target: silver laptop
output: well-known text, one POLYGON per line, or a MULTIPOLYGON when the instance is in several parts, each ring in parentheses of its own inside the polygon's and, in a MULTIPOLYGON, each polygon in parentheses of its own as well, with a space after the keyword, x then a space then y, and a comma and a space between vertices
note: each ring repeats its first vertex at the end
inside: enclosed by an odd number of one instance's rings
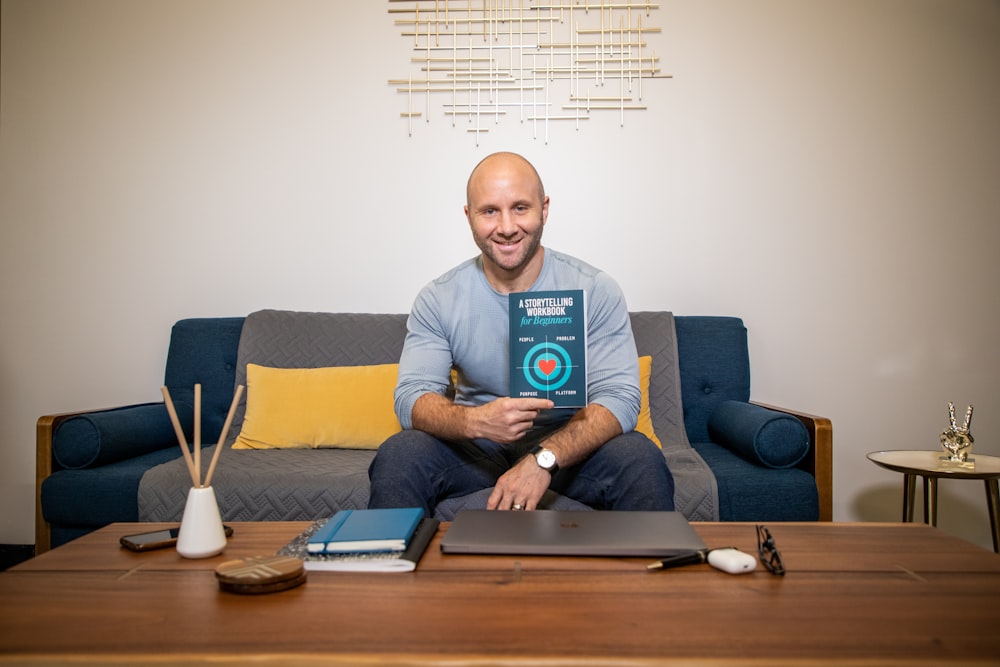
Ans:
POLYGON ((442 553, 463 554, 560 555, 595 556, 638 556, 663 557, 707 548, 682 513, 649 511, 570 511, 554 510, 516 511, 464 510, 459 512, 442 539, 441 547, 442 553))

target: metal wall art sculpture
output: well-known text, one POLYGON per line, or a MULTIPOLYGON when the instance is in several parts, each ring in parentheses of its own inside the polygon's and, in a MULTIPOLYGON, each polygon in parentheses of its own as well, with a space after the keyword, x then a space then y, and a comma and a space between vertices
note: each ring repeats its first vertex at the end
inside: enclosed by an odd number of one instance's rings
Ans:
POLYGON ((462 126, 476 138, 504 120, 514 117, 529 127, 533 138, 543 137, 548 144, 550 122, 575 123, 577 130, 599 113, 615 116, 624 127, 626 112, 644 110, 643 89, 645 80, 671 78, 661 72, 659 57, 648 47, 647 36, 662 32, 652 21, 659 4, 630 0, 389 0, 389 11, 404 38, 412 42, 411 72, 406 78, 389 80, 406 99, 401 117, 406 120, 408 133, 412 137, 419 119, 430 122, 433 102, 440 105, 453 128, 462 126))

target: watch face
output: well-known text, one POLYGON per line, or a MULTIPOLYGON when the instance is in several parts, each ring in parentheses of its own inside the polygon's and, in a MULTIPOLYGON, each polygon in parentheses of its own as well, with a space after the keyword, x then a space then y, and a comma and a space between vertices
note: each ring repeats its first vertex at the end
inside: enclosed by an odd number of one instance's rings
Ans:
POLYGON ((554 455, 550 450, 544 449, 537 453, 536 458, 539 466, 547 470, 551 469, 552 467, 556 465, 556 460, 554 455))

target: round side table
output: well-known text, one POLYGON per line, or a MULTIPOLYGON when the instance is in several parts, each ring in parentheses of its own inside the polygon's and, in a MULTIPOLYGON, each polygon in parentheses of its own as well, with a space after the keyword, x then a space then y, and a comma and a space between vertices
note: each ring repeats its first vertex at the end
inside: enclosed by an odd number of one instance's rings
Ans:
POLYGON ((937 521, 937 482, 939 478, 949 478, 965 480, 983 480, 985 485, 994 552, 1000 553, 1000 495, 997 490, 1000 477, 1000 457, 978 454, 973 454, 974 466, 965 466, 948 461, 944 451, 908 450, 870 452, 866 457, 881 467, 904 474, 903 522, 913 522, 913 514, 916 476, 923 477, 924 511, 924 522, 936 527, 937 521))

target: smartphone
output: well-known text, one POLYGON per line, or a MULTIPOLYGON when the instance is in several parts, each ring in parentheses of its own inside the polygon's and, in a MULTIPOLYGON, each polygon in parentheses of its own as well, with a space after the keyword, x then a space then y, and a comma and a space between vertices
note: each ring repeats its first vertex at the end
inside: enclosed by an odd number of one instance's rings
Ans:
MULTIPOLYGON (((133 551, 139 552, 175 546, 179 533, 179 527, 166 529, 120 537, 120 542, 121 546, 133 551)), ((225 534, 227 538, 232 536, 234 530, 229 526, 224 526, 225 534)))

